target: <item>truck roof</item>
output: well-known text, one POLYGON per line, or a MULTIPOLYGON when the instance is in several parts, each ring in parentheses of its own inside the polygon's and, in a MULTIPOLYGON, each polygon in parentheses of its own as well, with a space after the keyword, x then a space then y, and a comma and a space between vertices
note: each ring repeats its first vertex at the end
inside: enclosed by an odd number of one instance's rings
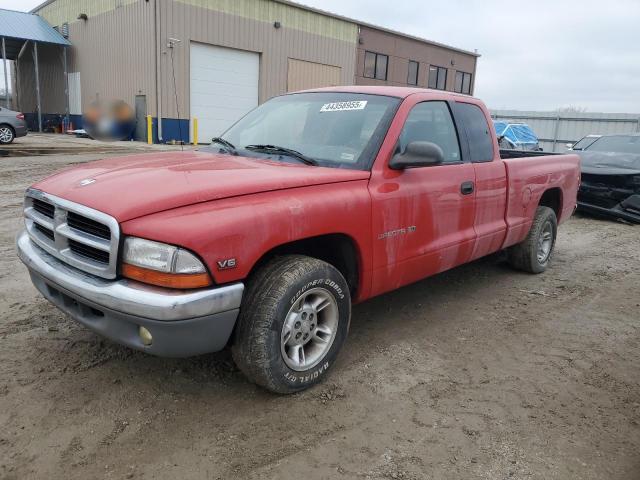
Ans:
POLYGON ((303 93, 318 92, 333 92, 354 93, 389 96, 401 98, 405 98, 413 94, 430 92, 439 95, 446 95, 454 97, 470 98, 469 95, 447 91, 413 87, 383 86, 355 86, 340 86, 320 88, 316 89, 304 90, 303 93))

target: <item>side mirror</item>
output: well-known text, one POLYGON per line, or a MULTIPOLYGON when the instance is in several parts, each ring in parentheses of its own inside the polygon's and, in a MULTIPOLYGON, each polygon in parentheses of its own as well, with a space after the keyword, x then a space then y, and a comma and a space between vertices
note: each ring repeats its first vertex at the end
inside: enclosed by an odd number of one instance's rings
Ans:
POLYGON ((438 165, 444 163, 444 154, 442 149, 433 142, 415 141, 407 145, 404 152, 396 154, 389 163, 389 167, 394 170, 400 170, 408 168, 414 168, 432 166, 438 165))
POLYGON ((573 149, 573 145, 575 144, 571 143, 566 143, 565 146, 568 150, 572 150, 573 149))

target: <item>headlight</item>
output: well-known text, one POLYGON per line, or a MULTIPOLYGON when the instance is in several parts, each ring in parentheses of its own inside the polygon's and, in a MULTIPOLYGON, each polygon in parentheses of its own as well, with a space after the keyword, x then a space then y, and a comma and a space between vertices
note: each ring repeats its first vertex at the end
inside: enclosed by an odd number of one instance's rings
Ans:
POLYGON ((174 246, 134 237, 127 237, 124 243, 122 272, 125 277, 147 283, 172 288, 188 289, 205 287, 211 285, 211 279, 204 265, 197 257, 188 251, 174 246))

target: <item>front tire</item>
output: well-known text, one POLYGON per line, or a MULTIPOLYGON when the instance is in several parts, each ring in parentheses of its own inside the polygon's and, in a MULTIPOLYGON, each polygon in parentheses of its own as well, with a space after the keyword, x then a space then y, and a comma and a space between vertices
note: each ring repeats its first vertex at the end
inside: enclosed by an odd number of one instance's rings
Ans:
POLYGON ((517 269, 532 273, 543 273, 547 268, 552 255, 555 244, 557 233, 557 220, 555 212, 550 207, 538 206, 530 231, 524 241, 508 249, 508 259, 510 264, 517 269))
POLYGON ((15 133, 11 126, 5 125, 0 125, 0 144, 9 144, 13 142, 15 138, 15 133))
POLYGON ((334 362, 347 336, 351 313, 351 301, 348 284, 337 269, 324 261, 300 255, 288 255, 273 259, 262 267, 252 278, 243 301, 232 347, 233 360, 251 381, 273 392, 285 394, 303 390, 320 382, 334 362))

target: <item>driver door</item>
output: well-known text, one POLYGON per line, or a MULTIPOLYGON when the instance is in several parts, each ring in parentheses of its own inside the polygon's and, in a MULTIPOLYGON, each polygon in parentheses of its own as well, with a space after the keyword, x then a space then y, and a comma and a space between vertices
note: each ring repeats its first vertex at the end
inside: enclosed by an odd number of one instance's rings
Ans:
POLYGON ((475 175, 473 165, 463 158, 457 128, 447 100, 431 100, 432 94, 429 101, 409 97, 401 107, 388 135, 393 135, 394 125, 399 131, 396 142, 384 162, 375 162, 369 189, 372 197, 373 259, 372 294, 379 294, 468 262, 471 258, 476 238, 474 227, 475 209, 475 175), (444 162, 438 165, 400 170, 391 170, 387 164, 393 155, 403 151, 409 143, 417 141, 436 143, 444 152, 444 162), (395 125, 399 119, 403 123, 395 125))

